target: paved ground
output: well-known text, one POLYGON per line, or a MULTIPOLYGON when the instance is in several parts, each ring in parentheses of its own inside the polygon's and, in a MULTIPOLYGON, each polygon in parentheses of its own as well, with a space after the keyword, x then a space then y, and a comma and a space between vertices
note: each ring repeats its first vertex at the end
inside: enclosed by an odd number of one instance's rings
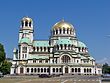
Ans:
POLYGON ((55 79, 51 78, 47 79, 44 78, 40 79, 42 78, 38 79, 23 79, 25 80, 21 79, 0 79, 0 83, 100 83, 99 80, 78 80, 68 79, 64 80, 66 79, 55 79))
POLYGON ((95 77, 93 76, 94 77, 84 76, 68 77, 59 77, 45 78, 40 78, 33 76, 35 77, 24 77, 20 76, 22 77, 6 77, 0 78, 0 83, 110 83, 110 82, 101 82, 99 77, 95 77))

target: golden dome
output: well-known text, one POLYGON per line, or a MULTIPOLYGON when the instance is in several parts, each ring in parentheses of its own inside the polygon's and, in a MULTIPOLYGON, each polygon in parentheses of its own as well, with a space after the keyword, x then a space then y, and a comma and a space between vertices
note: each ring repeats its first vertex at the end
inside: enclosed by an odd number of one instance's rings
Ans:
POLYGON ((64 20, 61 21, 56 23, 53 27, 53 29, 64 29, 62 28, 69 29, 73 29, 74 28, 72 24, 69 23, 64 21, 64 20))
POLYGON ((21 20, 24 21, 32 22, 32 19, 28 17, 25 17, 21 20))

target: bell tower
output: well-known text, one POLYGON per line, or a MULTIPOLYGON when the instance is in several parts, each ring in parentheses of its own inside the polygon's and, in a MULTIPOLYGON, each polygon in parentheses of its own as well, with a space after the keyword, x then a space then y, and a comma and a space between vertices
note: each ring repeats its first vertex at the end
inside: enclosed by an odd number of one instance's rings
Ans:
POLYGON ((33 23, 32 19, 28 17, 24 17, 21 21, 20 29, 19 34, 19 44, 20 42, 23 38, 28 38, 32 44, 33 38, 33 31, 34 33, 33 27, 33 23))

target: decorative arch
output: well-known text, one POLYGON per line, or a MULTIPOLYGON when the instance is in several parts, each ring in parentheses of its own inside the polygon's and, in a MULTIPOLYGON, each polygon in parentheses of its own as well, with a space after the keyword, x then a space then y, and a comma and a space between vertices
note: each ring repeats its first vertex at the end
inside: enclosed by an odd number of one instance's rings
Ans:
POLYGON ((68 55, 63 55, 61 58, 61 62, 64 63, 68 63, 72 60, 71 59, 68 55))

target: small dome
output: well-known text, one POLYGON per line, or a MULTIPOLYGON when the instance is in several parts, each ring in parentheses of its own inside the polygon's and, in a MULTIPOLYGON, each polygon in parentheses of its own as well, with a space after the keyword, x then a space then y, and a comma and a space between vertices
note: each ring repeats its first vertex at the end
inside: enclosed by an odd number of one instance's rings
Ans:
POLYGON ((32 22, 32 19, 28 17, 25 17, 21 20, 24 21, 32 22))
POLYGON ((66 45, 72 44, 71 40, 67 39, 59 39, 61 40, 57 40, 57 43, 58 45, 63 44, 68 44, 66 45))
POLYGON ((53 27, 53 29, 60 29, 64 28, 67 29, 73 29, 74 28, 72 24, 69 23, 64 21, 64 20, 61 21, 56 23, 53 27))
POLYGON ((79 41, 78 42, 78 47, 87 47, 83 42, 79 41))

